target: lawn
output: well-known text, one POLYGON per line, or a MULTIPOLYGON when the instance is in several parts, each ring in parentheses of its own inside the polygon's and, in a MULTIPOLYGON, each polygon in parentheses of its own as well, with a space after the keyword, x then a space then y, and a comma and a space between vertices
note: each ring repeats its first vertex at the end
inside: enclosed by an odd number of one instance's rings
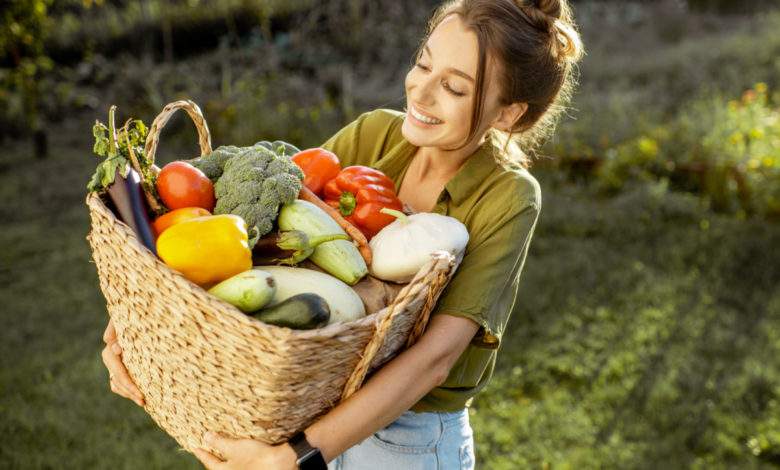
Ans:
MULTIPOLYGON (((662 183, 633 186, 614 198, 603 198, 582 183, 575 184, 554 173, 538 171, 544 197, 542 213, 526 266, 519 301, 503 344, 494 381, 478 399, 472 413, 479 468, 769 468, 780 464, 780 224, 711 214, 694 196, 669 192, 662 183)), ((108 392, 107 374, 99 357, 107 315, 85 237, 89 228, 83 188, 95 165, 90 146, 92 116, 80 116, 53 130, 53 151, 49 160, 34 160, 27 145, 11 142, 0 157, 1 230, 0 235, 0 294, 4 306, 0 318, 0 468, 199 468, 198 462, 162 432, 140 408, 108 392)), ((195 147, 188 149, 161 148, 161 155, 184 155, 195 147)))

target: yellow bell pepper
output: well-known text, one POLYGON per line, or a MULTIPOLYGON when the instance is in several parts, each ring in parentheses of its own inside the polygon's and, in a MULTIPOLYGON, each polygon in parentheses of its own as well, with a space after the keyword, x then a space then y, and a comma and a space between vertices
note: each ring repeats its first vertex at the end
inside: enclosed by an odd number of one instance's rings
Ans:
POLYGON ((198 217, 181 222, 166 229, 159 237, 156 244, 158 255, 167 265, 183 274, 186 278, 201 286, 206 286, 220 282, 252 267, 252 253, 248 243, 248 236, 246 224, 240 216, 224 214, 218 215, 198 217))

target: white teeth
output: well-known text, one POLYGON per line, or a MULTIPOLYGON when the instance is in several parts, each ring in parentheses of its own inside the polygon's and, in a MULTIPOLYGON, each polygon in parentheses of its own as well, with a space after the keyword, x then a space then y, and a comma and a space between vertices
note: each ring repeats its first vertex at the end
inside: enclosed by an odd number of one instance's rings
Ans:
POLYGON ((423 115, 418 112, 413 108, 410 108, 410 111, 413 116, 414 117, 419 120, 425 123, 432 124, 438 124, 442 123, 442 121, 437 119, 431 118, 429 118, 423 115))

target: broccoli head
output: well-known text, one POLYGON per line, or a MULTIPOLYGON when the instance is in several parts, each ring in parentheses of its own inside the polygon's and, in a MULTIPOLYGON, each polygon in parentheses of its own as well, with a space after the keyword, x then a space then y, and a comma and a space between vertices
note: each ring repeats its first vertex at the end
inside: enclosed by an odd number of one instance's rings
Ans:
POLYGON ((241 148, 233 146, 221 146, 214 150, 209 154, 190 160, 189 163, 202 171, 214 184, 222 174, 226 162, 236 155, 241 148))
MULTIPOLYGON (((250 228, 256 226, 261 236, 270 232, 277 217, 280 205, 293 202, 302 188, 303 172, 287 156, 278 154, 262 146, 256 145, 251 147, 221 147, 211 154, 212 158, 218 151, 223 150, 213 161, 217 166, 221 166, 221 172, 214 185, 215 193, 217 200, 214 213, 219 214, 229 213, 241 216, 250 228)), ((205 162, 209 157, 200 157, 199 165, 208 166, 205 162)))

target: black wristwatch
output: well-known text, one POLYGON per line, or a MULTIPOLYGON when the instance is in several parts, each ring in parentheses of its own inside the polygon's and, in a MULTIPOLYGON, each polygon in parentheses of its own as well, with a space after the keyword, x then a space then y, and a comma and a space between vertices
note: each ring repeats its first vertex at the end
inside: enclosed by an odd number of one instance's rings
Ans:
POLYGON ((292 437, 288 442, 295 452, 297 456, 297 465, 302 470, 327 470, 327 465, 319 449, 312 447, 306 439, 306 437, 303 430, 292 437))

